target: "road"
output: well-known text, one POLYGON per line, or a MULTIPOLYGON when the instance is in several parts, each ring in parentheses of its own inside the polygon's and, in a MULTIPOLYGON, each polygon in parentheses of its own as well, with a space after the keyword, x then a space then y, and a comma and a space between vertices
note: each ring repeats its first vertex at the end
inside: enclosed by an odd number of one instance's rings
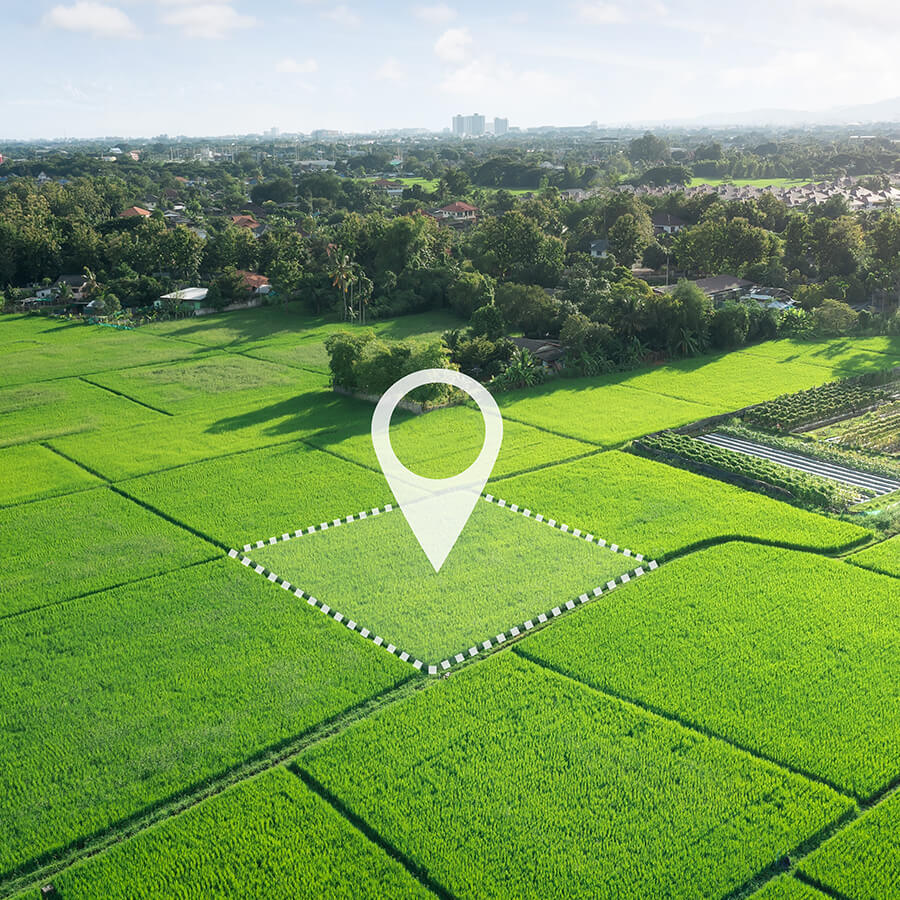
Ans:
POLYGON ((796 453, 779 450, 757 442, 714 432, 698 436, 698 440, 736 452, 765 459, 809 474, 816 475, 855 487, 864 488, 879 496, 900 490, 900 481, 887 477, 868 473, 796 453))

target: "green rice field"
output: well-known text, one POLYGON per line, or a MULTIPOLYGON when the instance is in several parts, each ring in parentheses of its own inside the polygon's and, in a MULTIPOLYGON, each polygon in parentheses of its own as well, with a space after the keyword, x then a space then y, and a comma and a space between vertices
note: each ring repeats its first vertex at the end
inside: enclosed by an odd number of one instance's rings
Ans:
MULTIPOLYGON (((900 362, 900 338, 785 340, 593 378, 564 379, 496 395, 505 424, 502 446, 485 490, 507 506, 480 501, 439 573, 429 564, 400 510, 370 514, 396 502, 370 444, 372 403, 331 391, 325 339, 347 325, 288 304, 119 330, 42 317, 0 315, 0 898, 59 898, 453 897, 873 900, 888 897, 897 881, 900 640, 898 537, 891 529, 891 498, 847 516, 825 515, 627 452, 634 438, 900 362)), ((404 466, 428 478, 449 478, 474 461, 485 437, 482 418, 470 404, 392 417, 391 442, 404 466)), ((446 311, 375 322, 372 330, 386 338, 432 340, 463 323, 446 311)))

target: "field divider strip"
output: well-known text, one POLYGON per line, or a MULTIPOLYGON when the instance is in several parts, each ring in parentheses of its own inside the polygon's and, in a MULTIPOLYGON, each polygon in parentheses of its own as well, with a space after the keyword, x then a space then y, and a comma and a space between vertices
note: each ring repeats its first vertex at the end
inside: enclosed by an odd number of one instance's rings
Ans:
POLYGON ((64 459, 91 475, 100 479, 105 484, 110 484, 111 480, 96 470, 90 467, 60 450, 47 441, 40 441, 39 444, 64 459))
POLYGON ((27 862, 15 870, 0 874, 0 898, 12 897, 28 885, 38 886, 63 870, 146 830, 152 825, 180 814, 236 785, 286 762, 314 744, 338 734, 357 721, 392 703, 432 684, 430 680, 410 677, 359 701, 300 733, 261 750, 218 774, 207 778, 101 830, 27 862))
POLYGON ((328 804, 342 817, 358 831, 403 867, 417 881, 442 900, 457 900, 453 894, 429 875, 427 869, 418 865, 414 861, 399 850, 363 819, 351 810, 334 794, 326 788, 295 760, 286 767, 301 779, 304 785, 328 804))
POLYGON ((534 664, 592 689, 611 698, 682 727, 689 731, 720 742, 746 754, 761 762, 766 763, 792 775, 800 777, 828 788, 846 799, 853 801, 858 810, 862 798, 825 778, 755 750, 702 725, 691 721, 654 705, 618 692, 606 684, 602 686, 589 680, 579 678, 568 671, 544 660, 520 647, 516 647, 514 652, 534 664))
POLYGON ((175 415, 170 412, 153 406, 124 393, 95 382, 84 376, 78 376, 79 380, 85 383, 96 387, 150 410, 170 417, 175 415))
POLYGON ((833 900, 854 900, 854 898, 844 894, 812 877, 801 870, 797 869, 792 872, 793 877, 798 881, 818 891, 833 900))

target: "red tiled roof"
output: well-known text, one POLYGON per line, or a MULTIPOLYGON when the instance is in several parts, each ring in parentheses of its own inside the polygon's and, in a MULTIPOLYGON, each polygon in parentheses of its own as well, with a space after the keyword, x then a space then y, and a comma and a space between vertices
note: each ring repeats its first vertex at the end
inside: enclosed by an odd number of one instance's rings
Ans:
POLYGON ((471 205, 461 201, 455 201, 441 208, 444 212, 473 212, 477 211, 477 208, 471 205))
POLYGON ((255 220, 252 216, 244 215, 231 215, 232 223, 238 227, 255 228, 259 227, 260 223, 255 220))
POLYGON ((151 216, 151 212, 149 210, 136 206, 132 206, 119 214, 119 217, 137 217, 135 216, 147 217, 151 216))
POLYGON ((255 290, 261 286, 269 284, 269 279, 265 276, 244 270, 237 270, 238 274, 242 276, 245 286, 250 290, 255 290))

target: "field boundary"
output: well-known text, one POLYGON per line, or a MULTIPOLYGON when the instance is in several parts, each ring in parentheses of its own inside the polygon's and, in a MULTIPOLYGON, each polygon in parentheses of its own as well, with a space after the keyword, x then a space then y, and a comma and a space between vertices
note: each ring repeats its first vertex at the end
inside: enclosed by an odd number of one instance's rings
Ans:
MULTIPOLYGON (((387 504, 382 509, 378 507, 297 529, 245 544, 242 551, 232 548, 228 550, 227 556, 301 599, 306 599, 307 604, 409 664, 418 671, 426 671, 430 675, 444 674, 453 667, 505 643, 516 639, 539 626, 572 610, 658 568, 659 564, 655 559, 638 566, 548 610, 543 610, 536 615, 501 632, 447 657, 436 663, 428 664, 382 637, 246 555, 254 549, 260 549, 397 510, 398 506, 387 504)), ((570 529, 568 525, 495 497, 491 493, 480 496, 484 501, 547 525, 563 533, 642 563, 646 560, 644 555, 584 532, 579 529, 570 529)))

